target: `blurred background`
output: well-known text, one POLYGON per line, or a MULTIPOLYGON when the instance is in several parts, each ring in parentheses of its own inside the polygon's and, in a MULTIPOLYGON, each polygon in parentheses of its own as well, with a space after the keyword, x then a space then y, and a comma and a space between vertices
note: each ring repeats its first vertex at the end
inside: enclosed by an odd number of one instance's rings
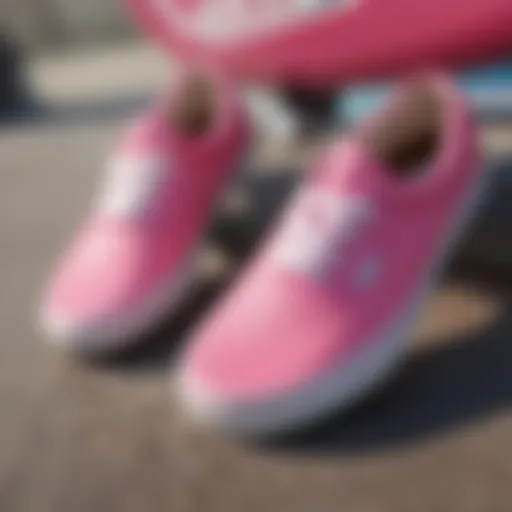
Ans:
POLYGON ((132 32, 120 6, 116 0, 90 0, 84 3, 77 0, 2 0, 0 13, 0 24, 15 38, 25 46, 33 50, 70 44, 101 42, 116 40, 129 36, 132 32))
MULTIPOLYGON (((307 432, 259 446, 240 445, 193 429, 175 406, 169 390, 169 368, 187 330, 226 286, 257 244, 268 225, 324 139, 321 135, 297 143, 287 138, 262 137, 250 168, 241 173, 208 235, 198 287, 181 309, 134 351, 97 364, 74 361, 45 346, 33 323, 41 288, 61 248, 83 216, 121 126, 151 99, 172 73, 172 64, 148 43, 139 40, 117 0, 0 0, 0 511, 11 512, 264 512, 510 512, 512 508, 512 381, 510 377, 512 325, 510 312, 512 255, 512 119, 503 103, 491 112, 479 111, 491 186, 486 204, 461 244, 440 289, 435 293, 414 337, 407 366, 385 390, 346 416, 331 418, 307 432)), ((286 126, 288 117, 278 96, 251 92, 251 109, 264 126, 286 126)), ((366 99, 356 87, 340 97, 340 113, 366 109, 375 98, 366 99)))

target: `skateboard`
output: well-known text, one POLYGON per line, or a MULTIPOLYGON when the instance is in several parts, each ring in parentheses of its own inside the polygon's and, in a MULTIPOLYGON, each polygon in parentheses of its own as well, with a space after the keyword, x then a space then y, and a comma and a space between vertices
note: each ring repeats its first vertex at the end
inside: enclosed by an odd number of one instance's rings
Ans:
POLYGON ((505 57, 512 47, 512 2, 506 0, 364 0, 124 0, 136 21, 175 57, 190 65, 209 66, 241 82, 253 82, 280 87, 290 86, 316 90, 332 90, 340 86, 391 77, 432 66, 453 69, 466 68, 505 57))

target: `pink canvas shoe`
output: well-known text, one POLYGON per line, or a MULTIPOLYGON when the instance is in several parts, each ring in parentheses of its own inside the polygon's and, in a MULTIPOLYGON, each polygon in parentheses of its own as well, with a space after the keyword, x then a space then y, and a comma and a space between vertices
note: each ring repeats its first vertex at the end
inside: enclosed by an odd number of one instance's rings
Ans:
POLYGON ((229 294, 200 327, 186 353, 180 375, 180 390, 187 407, 199 420, 222 429, 247 434, 266 434, 297 427, 326 413, 350 405, 390 373, 404 353, 404 344, 439 273, 439 265, 473 207, 481 176, 476 131, 464 103, 449 83, 438 77, 424 77, 403 88, 386 110, 356 133, 330 148, 316 166, 311 176, 298 190, 273 233, 229 294))
POLYGON ((170 107, 152 109, 128 131, 111 163, 106 181, 88 219, 62 260, 44 297, 42 316, 44 328, 52 339, 77 349, 94 352, 117 348, 152 326, 177 302, 190 281, 193 258, 217 197, 241 159, 248 136, 248 124, 243 110, 232 92, 213 80, 209 82, 200 79, 192 82, 182 81, 175 89, 170 107), (165 116, 164 110, 172 112, 172 116, 165 116))

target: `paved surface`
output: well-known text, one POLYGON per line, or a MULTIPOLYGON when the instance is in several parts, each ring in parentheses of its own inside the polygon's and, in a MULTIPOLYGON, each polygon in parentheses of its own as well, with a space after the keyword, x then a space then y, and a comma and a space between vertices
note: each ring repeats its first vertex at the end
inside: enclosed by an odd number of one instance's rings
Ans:
MULTIPOLYGON (((346 417, 333 419, 308 432, 259 447, 220 439, 192 428, 174 405, 169 385, 169 362, 182 341, 182 333, 205 309, 250 250, 295 178, 272 151, 264 162, 267 170, 248 174, 212 230, 201 286, 179 313, 134 352, 97 365, 74 361, 45 346, 32 322, 40 288, 59 250, 84 212, 103 159, 126 112, 138 104, 160 78, 158 61, 144 58, 147 73, 132 73, 121 63, 117 78, 131 94, 121 99, 109 96, 109 58, 92 60, 83 55, 82 60, 35 63, 34 80, 49 102, 55 101, 53 113, 31 124, 6 126, 0 130, 0 231, 2 235, 0 280, 0 511, 5 512, 227 512, 231 511, 330 512, 510 512, 512 508, 512 412, 510 289, 506 275, 459 263, 432 300, 411 346, 409 365, 384 392, 346 417), (85 78, 98 65, 94 80, 85 78), (99 91, 99 76, 106 89, 99 91), (69 93, 74 79, 75 96, 69 93)), ((487 139, 496 152, 510 146, 510 136, 502 128, 487 139)))

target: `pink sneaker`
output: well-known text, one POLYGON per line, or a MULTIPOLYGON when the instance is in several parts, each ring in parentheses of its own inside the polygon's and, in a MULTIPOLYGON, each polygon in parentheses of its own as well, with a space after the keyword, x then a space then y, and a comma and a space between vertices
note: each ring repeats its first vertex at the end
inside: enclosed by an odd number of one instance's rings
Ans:
POLYGON ((110 165, 107 179, 88 219, 62 261, 44 297, 42 315, 44 327, 52 339, 80 350, 97 352, 119 347, 154 325, 179 299, 192 277, 191 264, 217 196, 240 161, 248 136, 248 124, 244 112, 233 93, 213 80, 205 87, 206 82, 201 79, 191 83, 181 80, 173 95, 175 126, 164 116, 162 108, 156 108, 135 124, 127 133, 110 165))
POLYGON ((330 149, 295 195, 276 230, 225 299, 204 322, 185 355, 180 376, 181 391, 186 405, 199 420, 220 428, 244 434, 268 434, 300 426, 330 411, 348 406, 387 376, 404 354, 404 344, 439 273, 439 264, 473 207, 480 178, 476 131, 465 104, 444 78, 427 77, 405 87, 388 108, 359 131, 330 149))

